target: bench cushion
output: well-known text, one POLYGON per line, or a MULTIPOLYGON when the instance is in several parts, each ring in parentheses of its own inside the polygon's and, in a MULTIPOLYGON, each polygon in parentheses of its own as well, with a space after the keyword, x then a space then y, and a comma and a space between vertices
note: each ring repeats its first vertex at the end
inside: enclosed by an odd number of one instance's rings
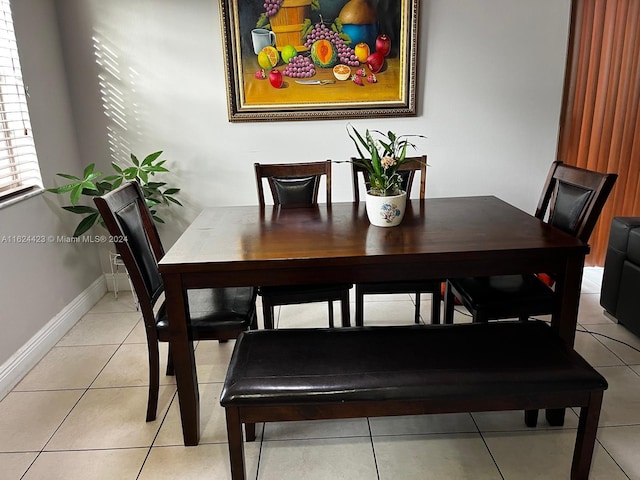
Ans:
POLYGON ((497 322, 481 324, 380 327, 325 329, 292 329, 249 331, 242 334, 236 343, 221 396, 222 406, 278 405, 337 402, 395 400, 428 400, 442 398, 468 398, 523 395, 556 392, 606 390, 606 380, 572 349, 566 346, 545 322, 527 322, 497 322))

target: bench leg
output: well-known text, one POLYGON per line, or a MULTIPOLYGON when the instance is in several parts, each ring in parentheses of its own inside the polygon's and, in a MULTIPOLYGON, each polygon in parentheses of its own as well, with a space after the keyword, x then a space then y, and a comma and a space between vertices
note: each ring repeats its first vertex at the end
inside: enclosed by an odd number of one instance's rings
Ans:
POLYGON ((603 391, 591 392, 589 405, 581 408, 578 429, 571 470, 571 480, 588 480, 595 443, 603 395, 603 391))
POLYGON ((230 457, 231 472, 232 480, 245 480, 245 471, 244 454, 242 432, 242 426, 239 415, 239 409, 235 407, 228 407, 225 409, 226 415, 228 441, 228 445, 230 457))

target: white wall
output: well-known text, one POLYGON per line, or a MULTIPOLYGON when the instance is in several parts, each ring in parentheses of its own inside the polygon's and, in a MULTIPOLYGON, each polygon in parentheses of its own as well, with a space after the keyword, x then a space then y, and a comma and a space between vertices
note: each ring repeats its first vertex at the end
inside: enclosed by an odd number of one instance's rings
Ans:
MULTIPOLYGON (((203 206, 222 204, 251 204, 257 202, 252 167, 253 162, 291 162, 303 160, 344 159, 355 153, 345 130, 346 121, 310 121, 236 124, 228 122, 220 22, 217 3, 210 0, 171 1, 167 0, 66 0, 57 2, 82 155, 107 159, 107 116, 97 114, 101 101, 96 77, 100 70, 88 43, 97 38, 102 49, 107 48, 117 65, 118 79, 106 73, 124 100, 125 129, 119 128, 125 153, 128 148, 141 155, 163 148, 187 207, 172 228, 161 232, 169 244, 203 206)), ((356 127, 390 129, 402 133, 420 133, 429 137, 419 146, 429 157, 428 196, 495 194, 526 210, 533 212, 548 166, 555 158, 559 112, 561 100, 570 0, 433 0, 421 2, 418 83, 419 116, 412 118, 354 120, 356 127)), ((347 164, 334 166, 334 201, 350 200, 350 175, 347 164)))
MULTIPOLYGON (((1 286, 0 295, 2 336, 0 334, 0 366, 4 363, 101 276, 101 270, 94 244, 74 245, 53 242, 24 244, 0 243, 1 286)), ((59 171, 76 170, 80 164, 71 114, 54 8, 52 3, 39 0, 21 0, 12 3, 16 33, 24 78, 29 87, 29 102, 35 139, 43 176, 49 181, 59 171)), ((44 193, 0 210, 0 236, 28 235, 57 236, 70 235, 77 219, 71 219, 59 206, 59 200, 52 195, 44 193)))

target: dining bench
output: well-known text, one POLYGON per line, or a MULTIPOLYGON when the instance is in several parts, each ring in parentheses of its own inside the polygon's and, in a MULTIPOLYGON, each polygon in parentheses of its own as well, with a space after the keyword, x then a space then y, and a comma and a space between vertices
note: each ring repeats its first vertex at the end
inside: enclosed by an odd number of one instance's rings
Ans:
POLYGON ((603 394, 607 387, 607 381, 577 353, 563 342, 548 324, 539 321, 521 322, 504 321, 482 324, 443 325, 262 330, 243 332, 236 342, 219 402, 225 409, 232 478, 238 480, 245 479, 244 451, 242 429, 244 423, 246 441, 256 440, 255 423, 266 422, 467 412, 581 407, 571 472, 571 479, 588 479, 603 394))

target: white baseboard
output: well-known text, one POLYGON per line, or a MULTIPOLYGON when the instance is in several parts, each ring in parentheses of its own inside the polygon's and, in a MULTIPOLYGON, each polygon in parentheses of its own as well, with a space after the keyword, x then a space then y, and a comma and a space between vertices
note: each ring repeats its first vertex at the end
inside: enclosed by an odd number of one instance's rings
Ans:
POLYGON ((4 398, 20 381, 50 350, 104 295, 107 291, 105 276, 101 276, 79 295, 52 319, 0 367, 0 399, 4 398))

